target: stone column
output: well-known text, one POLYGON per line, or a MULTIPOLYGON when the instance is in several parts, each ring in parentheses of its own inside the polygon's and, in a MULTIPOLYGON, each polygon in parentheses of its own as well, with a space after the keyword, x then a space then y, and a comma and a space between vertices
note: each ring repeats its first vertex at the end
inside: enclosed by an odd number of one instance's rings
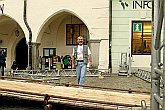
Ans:
POLYGON ((32 66, 34 70, 39 69, 40 60, 39 53, 39 49, 40 43, 33 42, 32 45, 32 50, 33 48, 32 53, 32 66))
POLYGON ((89 44, 90 42, 90 48, 92 55, 92 64, 94 68, 98 68, 99 64, 99 56, 100 44, 101 40, 97 39, 90 39, 89 44))

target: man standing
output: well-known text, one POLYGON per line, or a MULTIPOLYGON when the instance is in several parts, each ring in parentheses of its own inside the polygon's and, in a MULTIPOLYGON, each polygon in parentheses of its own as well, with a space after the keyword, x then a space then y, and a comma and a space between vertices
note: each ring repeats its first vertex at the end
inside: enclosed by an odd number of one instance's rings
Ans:
POLYGON ((84 40, 82 36, 79 36, 77 39, 78 46, 77 46, 73 48, 72 59, 72 68, 75 68, 76 66, 76 71, 77 75, 78 85, 82 85, 84 84, 84 80, 87 69, 87 65, 89 62, 89 67, 91 67, 92 63, 91 52, 88 46, 87 45, 83 45, 84 40))
POLYGON ((5 63, 6 59, 4 53, 4 51, 2 50, 0 50, 0 71, 2 76, 4 76, 4 69, 6 66, 6 61, 5 63))

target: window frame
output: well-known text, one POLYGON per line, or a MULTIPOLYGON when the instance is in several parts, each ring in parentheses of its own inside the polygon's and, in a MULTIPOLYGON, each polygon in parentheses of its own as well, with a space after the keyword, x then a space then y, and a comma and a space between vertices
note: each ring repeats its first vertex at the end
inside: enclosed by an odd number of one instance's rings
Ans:
POLYGON ((75 45, 79 44, 77 42, 77 37, 81 35, 82 36, 84 37, 84 44, 87 44, 88 43, 88 39, 89 33, 87 28, 85 24, 66 24, 66 45, 68 46, 75 45), (71 43, 68 43, 69 38, 69 34, 71 34, 71 43), (69 26, 72 27, 72 31, 73 33, 71 33, 70 31, 71 27, 70 29, 69 26), (85 31, 83 33, 83 25, 85 27, 85 31), (74 28, 76 28, 77 25, 78 27, 78 31, 74 28), (85 34, 85 36, 83 35, 81 34, 85 34), (76 33, 73 32, 78 32, 76 33))
MULTIPOLYGON (((140 20, 138 21, 137 19, 136 21, 134 20, 130 23, 132 23, 131 26, 132 26, 131 29, 132 27, 131 32, 131 48, 132 46, 131 51, 131 55, 151 55, 151 49, 152 37, 152 24, 151 20, 142 21, 140 20), (136 52, 135 54, 134 50, 134 46, 137 46, 134 44, 135 40, 134 42, 135 37, 134 39, 135 36, 133 35, 137 32, 134 32, 134 31, 133 27, 134 29, 133 24, 136 23, 142 23, 142 28, 141 32, 138 33, 141 33, 142 41, 141 39, 141 44, 139 43, 141 46, 140 50, 141 48, 141 52, 140 53, 136 52), (148 33, 148 36, 151 35, 151 37, 149 38, 151 42, 150 43, 150 51, 149 52, 145 52, 143 51, 147 48, 145 47, 149 45, 146 45, 144 47, 144 39, 146 42, 145 38, 145 34, 147 34, 148 33), (147 23, 147 22, 151 24, 151 32, 146 32, 144 32, 144 27, 145 25, 143 24, 147 23)), ((149 42, 148 40, 147 42, 149 42)))
POLYGON ((56 54, 56 48, 43 48, 43 57, 49 57, 57 55, 56 54), (46 54, 45 52, 47 49, 48 53, 46 54), (52 49, 53 53, 51 51, 52 49))

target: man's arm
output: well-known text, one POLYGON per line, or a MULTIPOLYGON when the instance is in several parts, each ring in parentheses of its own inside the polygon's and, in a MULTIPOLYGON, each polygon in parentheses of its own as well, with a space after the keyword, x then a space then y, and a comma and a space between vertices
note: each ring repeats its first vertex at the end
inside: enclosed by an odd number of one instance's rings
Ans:
POLYGON ((72 54, 72 69, 76 68, 75 67, 74 60, 74 56, 72 54))
POLYGON ((74 51, 75 51, 73 47, 72 54, 72 69, 76 68, 75 67, 75 64, 74 61, 75 63, 74 59, 75 61, 74 55, 74 51))

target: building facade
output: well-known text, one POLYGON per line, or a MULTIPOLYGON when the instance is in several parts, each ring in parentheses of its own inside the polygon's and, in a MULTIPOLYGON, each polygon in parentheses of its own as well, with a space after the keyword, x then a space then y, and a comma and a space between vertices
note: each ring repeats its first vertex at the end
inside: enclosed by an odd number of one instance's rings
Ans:
MULTIPOLYGON (((64 56, 72 54, 72 49, 76 44, 76 38, 80 35, 84 36, 85 40, 85 44, 89 45, 91 49, 93 61, 93 66, 97 68, 106 69, 112 67, 113 72, 117 72, 120 64, 121 58, 121 53, 129 53, 133 60, 132 67, 141 67, 150 68, 150 63, 151 51, 146 49, 151 47, 151 1, 147 0, 146 1, 142 0, 133 1, 131 0, 87 0, 51 0, 47 1, 43 0, 0 0, 0 48, 6 49, 7 61, 7 68, 10 68, 13 61, 15 60, 20 65, 20 69, 26 69, 30 63, 34 69, 42 68, 41 64, 43 63, 42 58, 45 57, 45 58, 55 56, 64 56), (29 55, 31 56, 29 59, 29 55)), ((53 62, 50 60, 45 62, 53 62)))
POLYGON ((76 42, 76 38, 80 35, 84 36, 86 42, 85 43, 89 45, 91 49, 92 53, 93 61, 93 66, 101 68, 108 67, 108 51, 109 47, 108 45, 109 41, 108 34, 108 2, 107 0, 101 0, 103 1, 98 0, 87 2, 83 0, 72 0, 68 1, 62 0, 50 0, 46 2, 45 0, 1 0, 0 3, 1 8, 0 21, 0 34, 1 32, 0 38, 2 42, 0 47, 7 49, 7 67, 10 67, 13 60, 15 60, 21 65, 25 65, 21 68, 24 69, 28 63, 28 43, 31 42, 32 46, 32 64, 34 68, 39 67, 39 62, 41 57, 46 56, 56 55, 60 56, 71 55, 73 46, 75 46, 76 42), (100 48, 104 48, 104 50, 100 50, 100 48))
POLYGON ((114 67, 113 71, 118 71, 118 68, 121 63, 122 58, 121 57, 121 53, 127 53, 127 64, 129 65, 129 61, 128 60, 131 59, 131 67, 134 68, 139 68, 147 70, 150 70, 151 56, 151 50, 152 30, 152 4, 151 0, 113 0, 112 13, 112 62, 112 67, 114 67))

